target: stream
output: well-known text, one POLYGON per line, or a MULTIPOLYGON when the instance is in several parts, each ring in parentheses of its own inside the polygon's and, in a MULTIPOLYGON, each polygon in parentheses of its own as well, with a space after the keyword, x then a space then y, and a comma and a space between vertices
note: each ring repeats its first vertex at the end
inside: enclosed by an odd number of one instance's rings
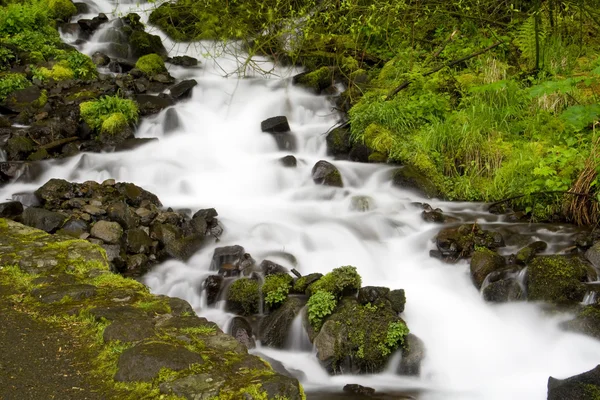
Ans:
MULTIPOLYGON (((302 382, 310 399, 337 398, 344 384, 356 383, 389 393, 404 393, 420 400, 449 399, 545 400, 548 376, 563 378, 595 368, 600 359, 600 340, 561 330, 558 325, 572 316, 546 313, 540 304, 520 302, 499 305, 486 303, 471 281, 468 262, 449 265, 428 256, 440 225, 423 222, 415 202, 426 202, 463 221, 477 222, 503 233, 509 245, 501 250, 507 255, 536 240, 548 241, 548 254, 567 247, 573 226, 510 224, 487 212, 484 204, 431 201, 392 186, 389 166, 334 160, 326 155, 325 133, 340 119, 329 99, 292 85, 292 76, 301 71, 274 65, 266 59, 253 60, 269 75, 241 69, 244 58, 239 50, 210 43, 174 43, 158 30, 148 26, 150 32, 161 36, 170 56, 187 55, 200 59, 199 68, 169 67, 169 72, 178 79, 195 79, 198 83, 190 98, 140 123, 135 137, 158 137, 157 141, 131 151, 115 153, 85 154, 61 161, 47 161, 45 171, 35 182, 11 184, 0 189, 3 200, 16 193, 34 190, 52 177, 80 182, 110 179, 132 182, 157 195, 166 207, 192 210, 214 207, 225 230, 219 243, 209 244, 187 262, 169 261, 152 269, 143 279, 153 292, 186 299, 198 314, 218 323, 225 330, 233 315, 225 312, 222 302, 208 309, 201 284, 208 274, 214 248, 239 244, 259 262, 266 258, 301 273, 326 272, 343 265, 355 265, 365 284, 406 290, 407 304, 402 316, 412 332, 424 341, 427 354, 418 377, 395 376, 392 366, 382 374, 329 376, 306 343, 301 323, 293 323, 287 350, 273 350, 259 346, 254 350, 305 374, 302 382), (287 115, 296 145, 282 152, 271 135, 261 132, 260 122, 276 115, 287 115), (318 160, 328 160, 338 167, 343 177, 344 189, 314 185, 310 171, 318 160), (278 160, 292 153, 298 160, 297 168, 284 168, 278 160), (357 196, 368 198, 369 210, 357 211, 352 206, 357 196), (168 133, 163 132, 165 120, 176 115, 180 126, 168 133)), ((91 7, 90 18, 104 11, 110 18, 136 11, 147 21, 145 10, 158 4, 114 3, 104 0, 87 0, 91 7)), ((89 41, 78 48, 89 55, 107 47, 106 23, 89 41)), ((70 43, 76 38, 63 36, 70 43)))

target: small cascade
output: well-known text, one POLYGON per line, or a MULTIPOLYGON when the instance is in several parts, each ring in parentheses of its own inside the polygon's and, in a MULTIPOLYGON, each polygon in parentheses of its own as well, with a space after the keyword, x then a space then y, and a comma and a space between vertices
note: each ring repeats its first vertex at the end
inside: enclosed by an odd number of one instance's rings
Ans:
POLYGON ((308 352, 312 351, 313 347, 312 343, 311 343, 305 328, 303 324, 303 316, 306 308, 303 308, 294 319, 290 328, 285 347, 288 350, 293 351, 304 352, 308 352))
POLYGON ((588 291, 585 295, 583 300, 582 303, 584 305, 591 305, 596 303, 597 299, 597 292, 595 291, 588 291))
POLYGON ((527 267, 526 267, 522 269, 517 273, 515 278, 518 283, 523 291, 523 293, 527 293, 526 281, 527 275, 527 267))

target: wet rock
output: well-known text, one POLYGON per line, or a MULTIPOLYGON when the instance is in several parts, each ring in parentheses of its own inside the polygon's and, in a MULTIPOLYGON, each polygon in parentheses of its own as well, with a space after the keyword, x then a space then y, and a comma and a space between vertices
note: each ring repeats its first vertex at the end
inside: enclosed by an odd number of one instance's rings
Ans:
POLYGON ((166 368, 176 371, 182 370, 187 368, 192 364, 203 364, 205 360, 199 355, 181 347, 165 343, 154 343, 142 343, 135 346, 124 351, 119 358, 117 372, 114 377, 114 381, 121 382, 150 381, 158 376, 161 369, 166 368))
POLYGON ((135 98, 139 108, 140 113, 142 116, 149 115, 157 113, 163 109, 174 105, 174 100, 169 97, 164 97, 146 94, 138 94, 135 98))
POLYGON ((138 58, 150 54, 157 54, 163 57, 167 57, 167 51, 162 43, 162 41, 158 35, 153 35, 146 32, 142 30, 135 30, 129 37, 129 46, 131 55, 135 58, 138 58))
POLYGON ((578 257, 572 257, 566 256, 555 255, 551 256, 536 256, 528 266, 527 275, 527 291, 529 300, 542 300, 557 304, 571 304, 581 302, 585 296, 586 290, 585 283, 587 280, 587 268, 584 262, 578 257))
POLYGON ((152 337, 155 335, 154 326, 148 319, 120 319, 113 322, 104 329, 103 338, 104 342, 119 341, 123 343, 141 341, 152 337))
POLYGON ((81 237, 85 235, 84 234, 88 233, 89 229, 89 225, 87 222, 80 219, 69 219, 62 227, 58 232, 77 238, 86 238, 88 237, 81 237))
POLYGON ((486 248, 482 248, 475 251, 471 259, 470 266, 471 277, 476 287, 480 289, 486 277, 491 273, 502 269, 505 267, 506 263, 505 259, 497 253, 486 248))
POLYGON ((237 279, 228 289, 226 297, 226 309, 227 311, 241 315, 252 315, 258 313, 259 309, 260 294, 259 293, 259 285, 256 280, 247 278, 237 279))
POLYGON ((241 343, 249 349, 252 349, 256 347, 252 331, 252 328, 248 322, 242 317, 234 317, 231 322, 230 331, 229 333, 241 343))
POLYGON ((585 257, 595 268, 600 269, 600 241, 598 241, 589 248, 585 253, 585 257))
POLYGON ((39 87, 35 85, 33 85, 26 88, 13 91, 0 103, 0 111, 3 111, 7 113, 20 113, 24 111, 40 108, 44 105, 41 100, 42 93, 39 87))
POLYGON ((313 168, 311 173, 313 181, 317 184, 336 187, 343 187, 342 176, 338 169, 332 164, 326 161, 322 160, 316 163, 313 168))
POLYGON ((436 186, 430 179, 413 167, 409 166, 405 166, 394 171, 392 179, 392 184, 397 187, 404 189, 415 191, 419 194, 425 197, 430 198, 439 197, 439 192, 436 186))
POLYGON ((501 233, 484 230, 477 224, 464 224, 457 228, 445 228, 440 231, 435 239, 437 247, 443 259, 456 260, 460 258, 466 258, 471 256, 476 247, 483 247, 493 250, 504 246, 504 241, 501 233))
POLYGON ((112 244, 119 243, 123 234, 123 229, 118 223, 114 222, 101 220, 95 223, 92 227, 90 232, 91 236, 102 240, 107 243, 112 244))
POLYGON ((406 299, 405 291, 406 290, 402 289, 391 290, 388 296, 393 310, 397 313, 402 313, 404 310, 406 299))
POLYGON ((108 21, 108 17, 102 13, 97 16, 91 19, 79 19, 77 22, 82 30, 89 36, 96 30, 97 30, 100 25, 108 21))
POLYGON ((167 61, 174 65, 176 65, 184 67, 190 67, 197 66, 199 61, 195 58, 187 56, 174 56, 176 57, 168 58, 167 61))
POLYGON ((445 221, 445 217, 442 211, 438 209, 434 210, 425 210, 421 213, 421 217, 422 217, 424 221, 434 223, 444 223, 445 221))
POLYGON ((197 81, 193 79, 187 79, 189 80, 184 80, 174 85, 169 88, 171 96, 175 99, 179 100, 180 99, 188 98, 191 96, 192 90, 197 84, 197 81))
POLYGON ((283 348, 286 342, 293 321, 304 305, 303 301, 296 297, 289 297, 277 310, 264 317, 259 326, 259 338, 262 344, 269 347, 278 348, 283 348))
POLYGON ((23 212, 23 204, 18 201, 8 201, 10 202, 0 203, 0 218, 5 218, 14 219, 15 217, 20 216, 23 212))
POLYGON ((157 196, 131 183, 116 183, 115 187, 119 193, 123 196, 128 204, 135 207, 140 207, 142 202, 146 201, 152 204, 157 207, 162 207, 162 205, 158 199, 157 196))
POLYGON ((316 94, 321 94, 325 90, 332 86, 334 82, 334 75, 335 69, 330 67, 323 67, 317 70, 305 72, 295 75, 292 79, 293 84, 307 88, 316 94))
POLYGON ((267 356, 261 353, 255 352, 254 354, 258 355, 262 359, 267 362, 268 362, 275 372, 288 377, 297 379, 303 381, 307 379, 306 375, 303 371, 290 368, 286 368, 283 363, 282 363, 277 360, 267 356))
POLYGON ((512 301, 517 301, 523 299, 525 296, 521 287, 517 280, 513 278, 505 278, 490 283, 483 288, 482 293, 484 300, 489 302, 502 303, 512 301))
POLYGON ((409 332, 405 339, 405 345, 402 349, 402 357, 400 362, 396 371, 397 375, 419 376, 422 362, 425 358, 425 345, 423 341, 415 335, 409 332))
POLYGON ((85 14, 90 12, 90 7, 87 3, 79 2, 74 2, 73 4, 75 5, 77 12, 77 14, 85 14))
POLYGON ((356 162, 367 163, 370 161, 370 157, 372 153, 371 149, 365 145, 361 143, 353 143, 350 151, 348 155, 348 160, 356 162))
POLYGON ((535 242, 530 244, 523 248, 517 252, 515 260, 518 264, 525 265, 531 261, 535 255, 546 250, 548 244, 540 240, 535 242))
POLYGON ((300 294, 304 294, 308 290, 310 286, 324 276, 320 273, 311 273, 313 274, 306 275, 299 278, 295 281, 293 287, 293 291, 300 294))
POLYGON ((67 297, 74 301, 76 301, 95 296, 97 291, 95 286, 87 284, 70 284, 72 285, 49 286, 33 289, 31 293, 33 297, 43 303, 48 304, 59 302, 67 297))
POLYGON ((36 197, 42 201, 46 207, 58 208, 64 199, 69 199, 75 197, 74 186, 65 180, 59 179, 51 179, 38 189, 35 192, 36 197))
POLYGON ((354 394, 354 395, 365 396, 369 397, 375 394, 375 389, 356 384, 346 384, 343 388, 343 392, 354 394))
POLYGON ((146 272, 148 265, 149 261, 148 257, 144 254, 134 254, 134 255, 127 257, 126 266, 127 276, 139 276, 146 272))
POLYGON ((376 305, 386 301, 389 301, 388 296, 390 292, 390 289, 385 287, 366 286, 359 289, 358 296, 358 302, 363 305, 367 304, 376 305))
POLYGON ((600 392, 600 364, 593 369, 578 375, 573 376, 569 378, 561 380, 550 377, 548 381, 548 400, 596 400, 600 392))
POLYGON ((592 305, 588 305, 583 308, 574 319, 564 322, 561 326, 567 330, 584 334, 600 340, 600 304, 596 304, 592 305))
POLYGON ((144 253, 148 253, 152 245, 152 241, 146 232, 141 229, 138 228, 134 229, 129 229, 126 233, 125 239, 128 252, 137 254, 144 253))
POLYGON ((211 270, 218 271, 219 275, 227 277, 239 276, 241 272, 239 267, 246 253, 243 247, 238 245, 230 246, 216 248, 214 251, 210 268, 211 270))
POLYGON ((223 285, 224 278, 219 275, 212 275, 207 277, 207 278, 204 282, 203 286, 207 293, 207 305, 210 306, 214 304, 219 298, 220 293, 223 285))
POLYGON ((350 139, 350 132, 349 128, 345 126, 341 126, 333 129, 327 136, 326 139, 328 154, 336 156, 343 156, 347 157, 352 147, 350 139))
POLYGON ((284 166, 285 167, 293 168, 297 166, 297 158, 292 155, 288 155, 279 159, 280 164, 284 166))
POLYGON ((286 117, 284 116, 276 116, 268 119, 261 122, 261 128, 262 132, 275 133, 285 133, 290 131, 290 127, 286 117))
POLYGON ((115 57, 111 59, 107 65, 107 67, 111 72, 118 73, 126 73, 131 71, 135 68, 135 64, 125 58, 115 57))
POLYGON ((111 204, 107 209, 107 213, 109 219, 118 223, 126 229, 132 229, 136 227, 140 224, 140 218, 132 208, 130 208, 125 202, 121 201, 111 204))
POLYGON ((160 386, 161 393, 168 394, 172 394, 181 398, 190 399, 205 399, 218 398, 221 388, 226 384, 226 377, 220 374, 209 373, 191 375, 171 381, 161 383, 160 386))
POLYGON ((12 195, 12 200, 15 201, 19 202, 25 207, 39 207, 41 204, 39 200, 35 194, 31 192, 23 192, 19 193, 16 193, 12 195))
POLYGON ((110 62, 111 61, 109 57, 103 53, 99 52, 95 52, 92 56, 91 58, 95 65, 100 66, 107 66, 110 62))
POLYGON ((181 126, 181 122, 179 116, 175 107, 172 107, 167 109, 165 113, 164 118, 162 125, 163 131, 166 134, 172 133, 176 131, 181 126))
POLYGON ((276 263, 269 260, 263 260, 259 266, 259 270, 262 271, 263 275, 266 276, 280 274, 287 274, 288 270, 284 267, 276 263))
POLYGON ((50 233, 56 232, 64 223, 67 219, 67 217, 60 213, 47 210, 41 208, 29 207, 23 213, 22 218, 24 224, 44 231, 50 233))

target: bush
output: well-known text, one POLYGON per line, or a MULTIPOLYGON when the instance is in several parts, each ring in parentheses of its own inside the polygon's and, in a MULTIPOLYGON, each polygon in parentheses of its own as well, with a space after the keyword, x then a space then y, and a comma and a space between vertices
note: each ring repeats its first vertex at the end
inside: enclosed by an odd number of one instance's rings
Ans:
POLYGON ((292 277, 286 274, 274 274, 266 277, 262 289, 263 294, 266 304, 272 307, 283 303, 286 299, 290 289, 293 280, 292 277))
POLYGON ((24 75, 20 74, 16 74, 8 73, 10 74, 0 75, 0 101, 4 100, 9 94, 16 90, 23 89, 31 85, 24 75))
POLYGON ((307 303, 308 317, 309 321, 315 330, 319 331, 323 323, 323 319, 332 313, 338 303, 334 295, 329 292, 321 290, 318 290, 310 297, 307 303))
POLYGON ((62 62, 55 65, 50 69, 43 67, 38 69, 34 69, 33 72, 34 77, 42 80, 51 79, 58 81, 73 79, 75 78, 75 74, 71 69, 66 66, 66 63, 62 62))
POLYGON ((97 131, 101 130, 105 121, 115 114, 120 114, 123 116, 114 118, 110 124, 113 124, 122 118, 129 124, 136 122, 138 118, 138 108, 134 101, 121 98, 117 96, 106 96, 96 101, 91 101, 80 103, 80 109, 81 117, 93 130, 97 131))
POLYGON ((147 75, 152 75, 168 71, 167 70, 163 60, 159 55, 155 54, 149 54, 139 58, 134 66, 147 75))
POLYGON ((0 36, 8 37, 27 31, 34 31, 48 24, 48 12, 43 3, 30 3, 22 4, 14 3, 3 9, 0 13, 0 36))
POLYGON ((49 15, 53 18, 61 21, 68 22, 72 16, 76 14, 77 10, 74 4, 69 0, 49 0, 48 3, 49 15))

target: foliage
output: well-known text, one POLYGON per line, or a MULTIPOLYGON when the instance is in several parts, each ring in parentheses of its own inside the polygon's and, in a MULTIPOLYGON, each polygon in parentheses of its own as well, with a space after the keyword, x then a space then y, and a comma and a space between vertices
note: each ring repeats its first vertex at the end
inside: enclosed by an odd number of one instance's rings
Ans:
POLYGON ((76 14, 77 10, 75 6, 71 0, 48 0, 48 7, 50 16, 58 20, 68 22, 72 16, 76 14))
POLYGON ((389 354, 399 346, 403 345, 405 337, 409 334, 409 330, 405 323, 400 321, 395 322, 391 322, 388 326, 386 338, 384 342, 379 344, 379 348, 383 356, 385 356, 389 354))
POLYGON ((323 291, 328 292, 336 296, 340 296, 343 294, 348 294, 355 293, 361 286, 361 276, 356 272, 356 267, 350 266, 343 266, 332 270, 332 271, 321 278, 311 286, 311 290, 314 294, 319 291, 323 291))
POLYGON ((266 304, 272 307, 282 304, 286 299, 290 289, 293 280, 292 277, 286 274, 274 274, 266 277, 262 289, 264 299, 266 304))
POLYGON ((4 100, 9 94, 16 90, 23 89, 31 85, 31 83, 27 80, 25 76, 21 74, 16 74, 10 73, 8 74, 0 75, 0 101, 4 100))
POLYGON ((242 314, 247 315, 251 315, 258 312, 259 299, 259 285, 256 280, 247 278, 241 278, 232 283, 227 292, 227 300, 237 303, 241 309, 242 314))
POLYGON ((164 62, 160 56, 156 54, 149 54, 139 58, 134 66, 147 75, 152 75, 160 73, 167 71, 164 62))
POLYGON ((112 117, 112 119, 106 127, 106 129, 113 128, 124 118, 128 124, 136 122, 138 117, 138 108, 134 101, 121 98, 117 96, 105 96, 95 101, 84 102, 80 104, 81 117, 92 129, 97 131, 101 130, 105 121, 112 117), (115 114, 120 114, 124 117, 113 117, 114 113, 115 114))
POLYGON ((115 113, 111 113, 109 117, 105 119, 101 126, 100 132, 111 135, 114 135, 118 133, 128 126, 128 122, 124 114, 119 112, 115 113))
POLYGON ((84 54, 77 51, 71 51, 66 57, 66 62, 69 68, 73 71, 75 78, 87 80, 95 77, 98 75, 97 70, 95 65, 90 57, 84 54))
POLYGON ((48 24, 48 11, 43 2, 32 2, 30 3, 12 3, 5 7, 0 14, 0 37, 11 36, 28 31, 33 31, 48 24))
POLYGON ((335 296, 329 292, 322 290, 317 290, 309 299, 307 304, 308 320, 316 331, 320 330, 324 318, 331 314, 337 305, 337 301, 335 296))

